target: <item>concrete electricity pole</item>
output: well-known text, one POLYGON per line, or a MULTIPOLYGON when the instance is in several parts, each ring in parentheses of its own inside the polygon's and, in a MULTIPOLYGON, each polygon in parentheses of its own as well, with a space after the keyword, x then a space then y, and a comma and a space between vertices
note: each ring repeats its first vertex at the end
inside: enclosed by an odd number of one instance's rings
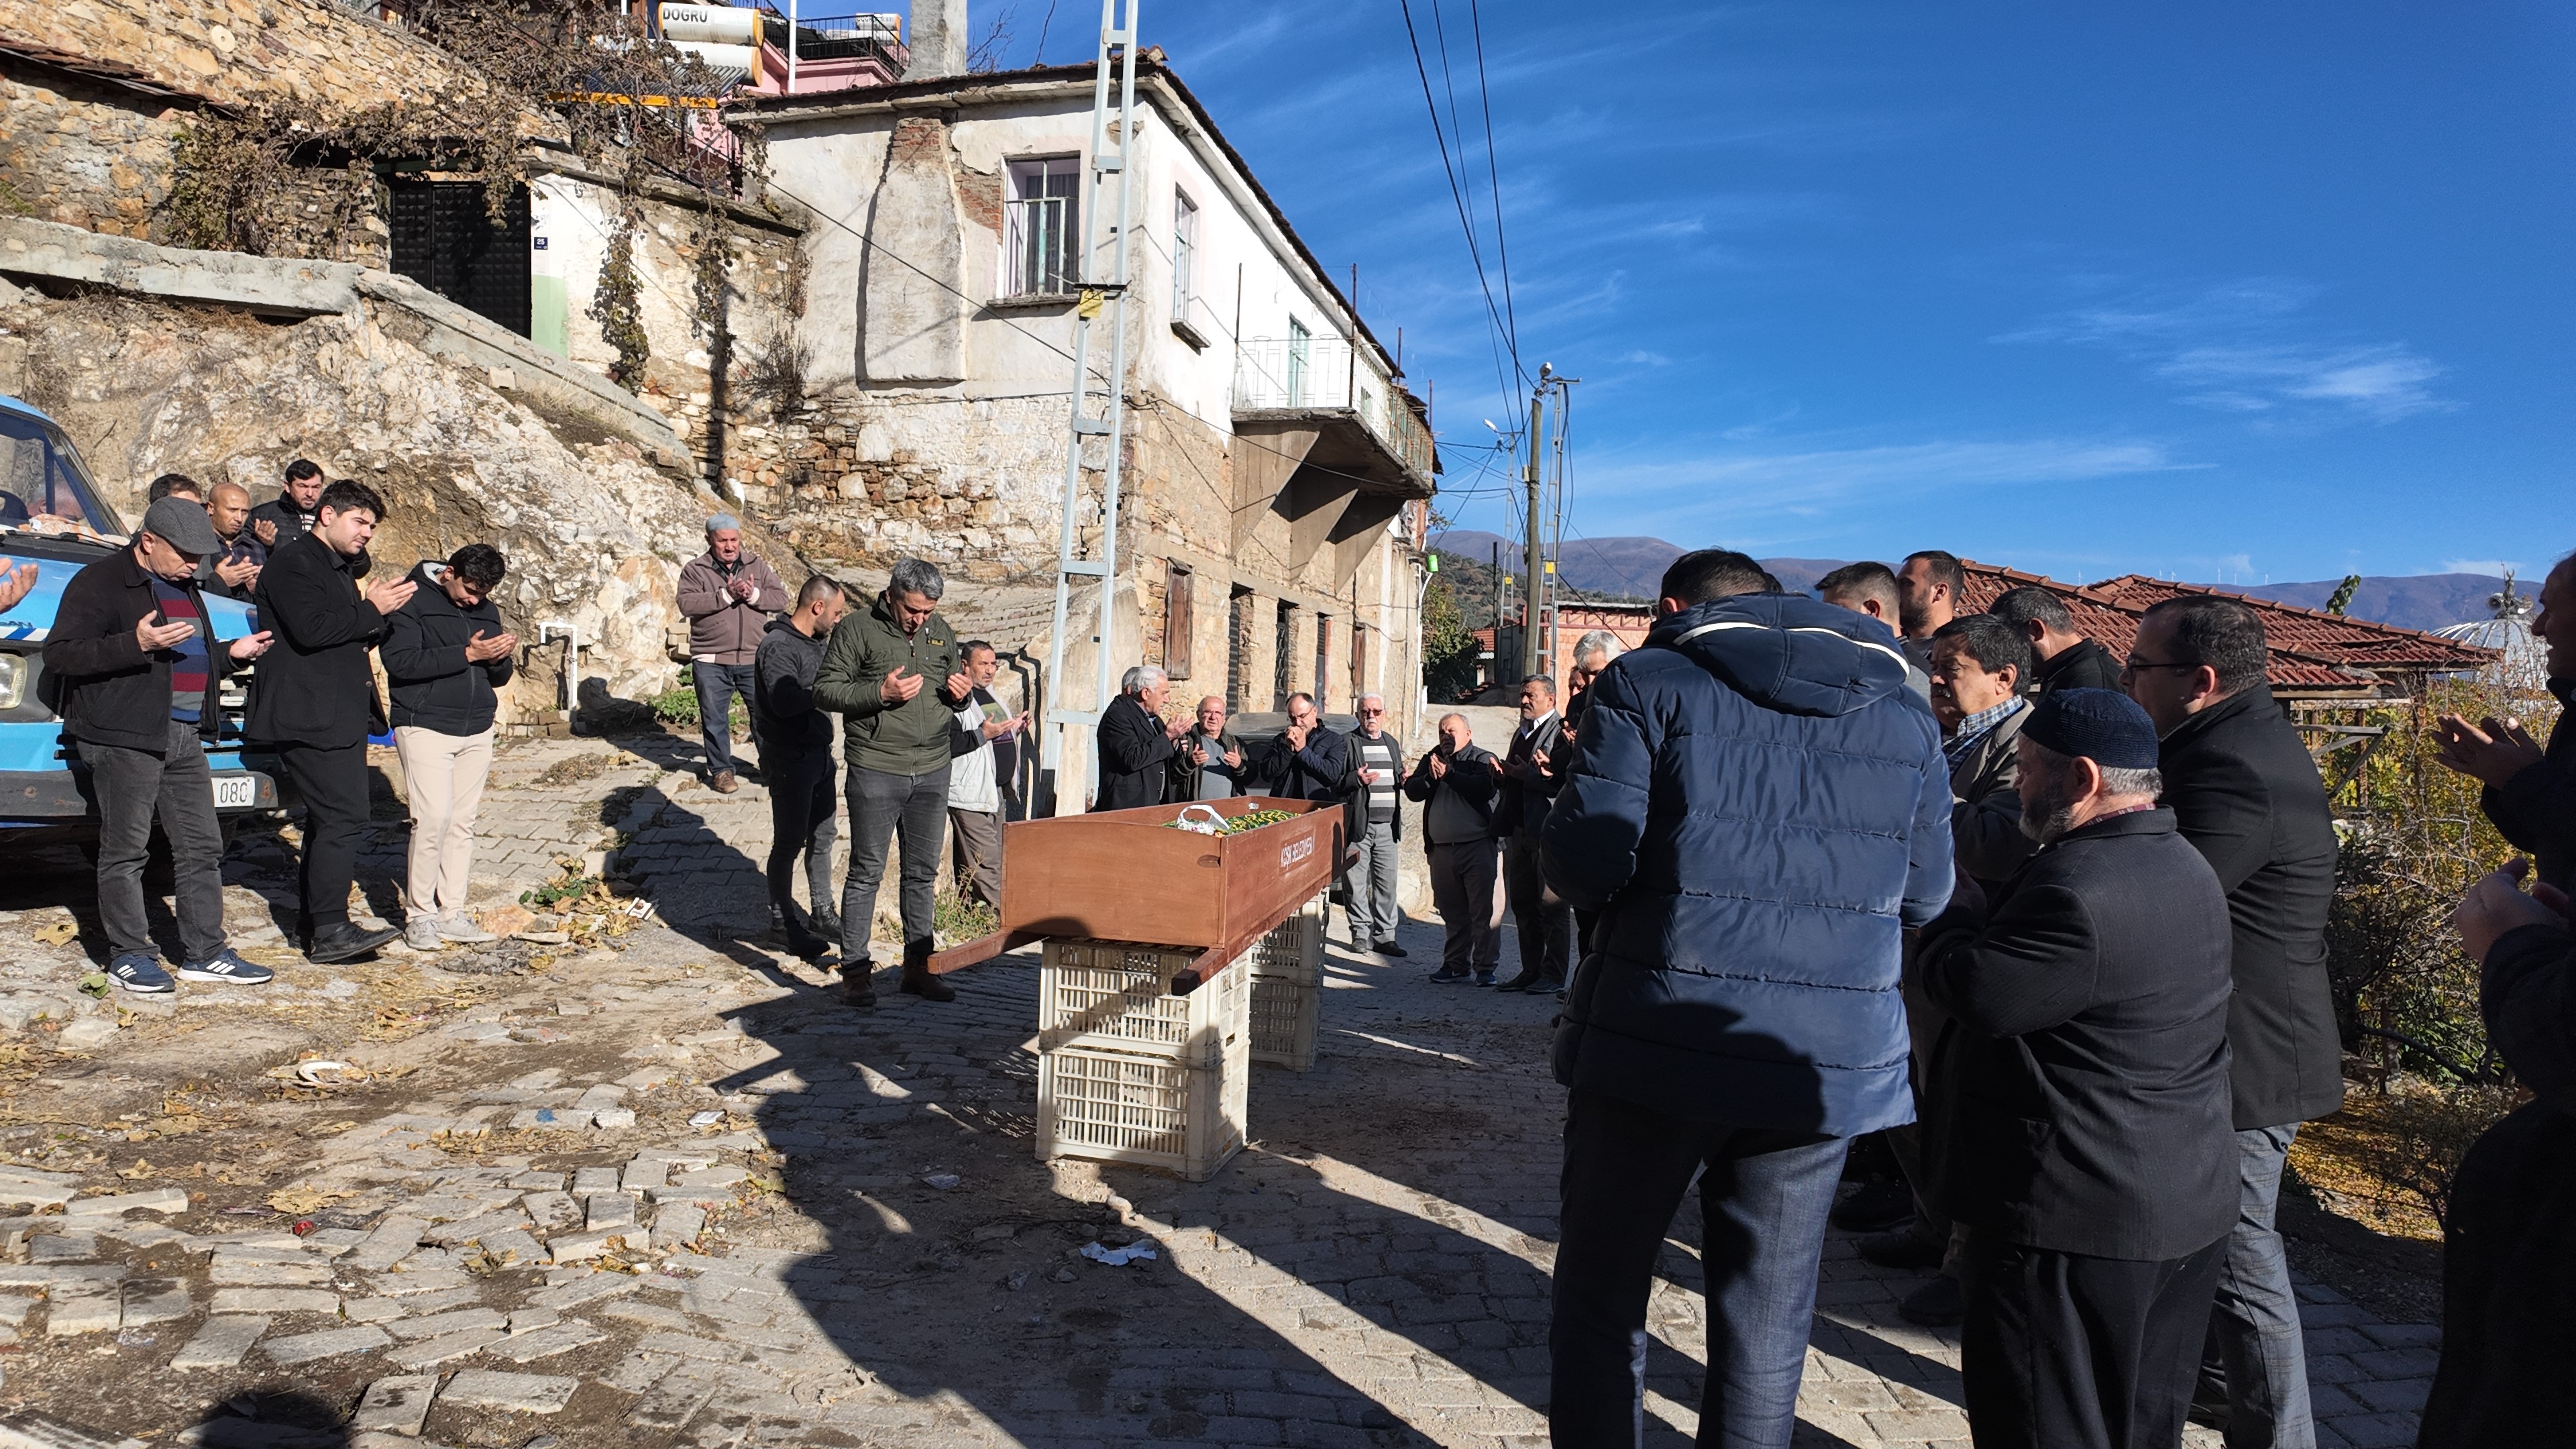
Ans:
POLYGON ((1552 375, 1552 365, 1543 362, 1538 384, 1534 387, 1530 407, 1525 483, 1527 496, 1525 604, 1521 658, 1521 674, 1524 679, 1540 672, 1539 622, 1542 608, 1543 572, 1540 495, 1542 439, 1542 403, 1552 375))

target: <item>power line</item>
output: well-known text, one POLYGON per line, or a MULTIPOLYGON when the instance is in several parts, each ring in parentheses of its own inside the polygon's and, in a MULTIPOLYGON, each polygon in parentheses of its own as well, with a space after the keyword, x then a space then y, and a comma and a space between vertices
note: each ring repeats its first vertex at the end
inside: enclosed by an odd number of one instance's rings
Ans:
POLYGON ((1470 0, 1471 20, 1488 161, 1489 181, 1500 271, 1502 278, 1507 329, 1513 356, 1518 359, 1516 317, 1499 188, 1498 170, 1491 118, 1490 95, 1481 38, 1481 20, 1478 0, 1470 0))
POLYGON ((1448 182, 1491 322, 1500 390, 1508 400, 1515 393, 1512 377, 1526 377, 1516 350, 1512 350, 1509 373, 1503 368, 1502 353, 1508 331, 1482 262, 1480 244, 1451 158, 1447 134, 1442 127, 1408 0, 1399 0, 1424 97, 1448 182))

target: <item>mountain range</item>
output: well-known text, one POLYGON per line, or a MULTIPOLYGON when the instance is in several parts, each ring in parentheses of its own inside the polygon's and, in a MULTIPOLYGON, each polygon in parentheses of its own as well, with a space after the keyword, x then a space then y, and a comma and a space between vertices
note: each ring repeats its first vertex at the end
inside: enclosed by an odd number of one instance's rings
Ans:
MULTIPOLYGON (((2353 617, 2421 631, 2492 616, 2488 599, 2504 586, 2500 577, 2469 572, 2408 576, 2364 576, 2346 612, 2353 617)), ((1625 536, 1602 539, 1571 539, 1562 544, 1558 569, 1568 585, 1590 594, 1629 598, 1652 598, 1664 569, 1685 550, 1659 537, 1625 536)), ((1514 546, 1491 532, 1452 529, 1431 539, 1430 548, 1484 564, 1500 549, 1504 569, 1517 575, 1520 555, 1514 546)), ((2224 586, 2234 591, 2301 607, 2322 609, 2340 585, 2340 579, 2293 583, 2224 586)), ((1765 558, 1759 561, 1793 591, 1811 591, 1816 579, 1842 565, 1842 559, 1765 558)), ((2536 592, 2535 582, 2516 585, 2525 594, 2536 592)))

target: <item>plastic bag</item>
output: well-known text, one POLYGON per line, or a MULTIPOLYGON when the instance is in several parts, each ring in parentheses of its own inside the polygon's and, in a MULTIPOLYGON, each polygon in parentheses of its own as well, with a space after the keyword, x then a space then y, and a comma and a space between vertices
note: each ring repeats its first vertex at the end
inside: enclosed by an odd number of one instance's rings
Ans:
POLYGON ((1172 827, 1206 835, 1221 836, 1227 833, 1225 817, 1211 805, 1206 803, 1195 803, 1185 807, 1173 823, 1172 827), (1205 818, 1192 818, 1201 814, 1205 818))

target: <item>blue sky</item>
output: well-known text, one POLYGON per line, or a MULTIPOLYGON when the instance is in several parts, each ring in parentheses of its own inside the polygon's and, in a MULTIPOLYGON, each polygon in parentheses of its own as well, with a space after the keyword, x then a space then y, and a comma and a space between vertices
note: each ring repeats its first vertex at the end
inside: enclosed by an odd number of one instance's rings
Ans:
MULTIPOLYGON (((2576 544, 2576 246, 2571 246, 2576 11, 2531 3, 2074 6, 1860 3, 1582 6, 1440 0, 1480 220, 1489 220, 1470 23, 1481 19, 1522 363, 1577 375, 1572 529, 1803 556, 1890 557, 1923 546, 2085 579, 2132 570, 2253 582, 2543 563, 2576 544)), ((1414 387, 1434 382, 1456 521, 1511 533, 1501 469, 1478 480, 1488 417, 1510 426, 1478 288, 1396 4, 1145 0, 1143 30, 1170 58, 1328 266, 1361 265, 1362 309, 1382 338, 1401 326, 1414 387)), ((973 29, 1008 14, 1007 63, 1070 61, 1089 56, 1095 5, 982 0, 973 29)), ((1411 2, 1448 120, 1430 0, 1411 2)))

